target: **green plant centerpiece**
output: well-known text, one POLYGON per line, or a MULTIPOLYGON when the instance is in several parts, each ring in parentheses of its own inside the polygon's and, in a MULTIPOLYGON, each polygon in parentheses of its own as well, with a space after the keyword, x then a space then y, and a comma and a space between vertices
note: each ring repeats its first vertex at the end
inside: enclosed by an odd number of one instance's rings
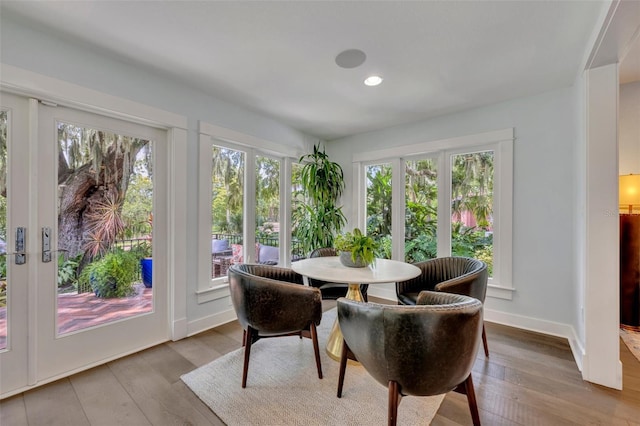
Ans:
POLYGON ((378 243, 371 237, 363 234, 360 229, 356 228, 353 231, 337 235, 334 242, 334 248, 340 252, 340 260, 343 265, 351 267, 364 267, 372 264, 375 260, 376 253, 378 249, 378 243))

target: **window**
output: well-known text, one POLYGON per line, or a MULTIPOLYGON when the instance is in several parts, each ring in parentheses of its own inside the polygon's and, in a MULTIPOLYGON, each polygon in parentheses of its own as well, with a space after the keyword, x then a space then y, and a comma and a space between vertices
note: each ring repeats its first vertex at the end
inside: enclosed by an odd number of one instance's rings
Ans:
POLYGON ((366 180, 366 213, 367 217, 366 230, 366 234, 373 237, 380 246, 380 252, 379 256, 387 259, 391 259, 392 249, 392 214, 391 210, 392 204, 392 168, 390 163, 377 164, 365 166, 366 180))
POLYGON ((275 158, 262 155, 256 155, 256 204, 255 208, 256 214, 256 261, 261 264, 276 265, 280 263, 280 240, 279 236, 280 230, 280 169, 281 160, 275 158))
POLYGON ((211 151, 211 225, 210 229, 211 237, 211 278, 225 277, 229 266, 234 263, 239 263, 243 261, 242 243, 244 216, 245 170, 246 154, 242 151, 214 144, 211 151))
POLYGON ((489 270, 489 276, 492 276, 493 264, 493 180, 494 150, 479 152, 454 154, 450 155, 451 197, 451 255, 477 258, 486 262, 489 270))
POLYGON ((414 160, 408 160, 404 161, 405 169, 405 226, 404 239, 405 243, 404 260, 411 263, 437 257, 438 191, 438 185, 437 160, 433 158, 425 158, 414 160))
POLYGON ((201 122, 200 147, 200 179, 198 219, 199 238, 198 275, 198 301, 201 303, 228 297, 227 270, 234 263, 257 263, 286 266, 296 254, 296 244, 291 237, 291 215, 292 193, 295 187, 292 183, 293 156, 301 154, 285 147, 201 122), (282 191, 281 188, 291 188, 291 191, 282 191))
POLYGON ((513 289, 511 285, 511 256, 513 129, 505 130, 371 152, 354 154, 355 200, 364 204, 358 208, 357 226, 366 226, 367 232, 383 242, 383 256, 414 262, 450 255, 479 258, 488 264, 490 272, 488 296, 511 299, 513 289))
MULTIPOLYGON (((295 223, 294 217, 295 211, 299 209, 304 202, 304 200, 301 175, 303 166, 301 163, 295 162, 291 164, 291 189, 292 199, 291 197, 292 207, 290 220, 292 224, 295 223)), ((302 245, 295 235, 292 227, 291 238, 291 250, 290 254, 292 260, 303 258, 305 255, 302 245)))

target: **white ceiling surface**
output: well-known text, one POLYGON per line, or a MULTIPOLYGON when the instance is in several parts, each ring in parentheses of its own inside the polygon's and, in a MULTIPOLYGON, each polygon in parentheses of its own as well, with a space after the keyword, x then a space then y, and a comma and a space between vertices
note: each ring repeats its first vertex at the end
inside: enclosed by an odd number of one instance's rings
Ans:
POLYGON ((414 121, 571 85, 584 63, 591 38, 605 3, 589 1, 348 1, 267 1, 257 2, 235 1, 17 1, 1 0, 2 12, 47 31, 54 30, 103 52, 179 80, 217 97, 255 110, 311 135, 328 140, 414 121), (334 59, 342 50, 362 49, 367 55, 365 63, 354 69, 338 68, 334 59), (362 82, 366 76, 376 72, 385 78, 379 87, 366 87, 362 82))
POLYGON ((640 81, 640 31, 637 35, 629 50, 625 55, 620 65, 619 74, 620 84, 624 84, 632 82, 640 81))

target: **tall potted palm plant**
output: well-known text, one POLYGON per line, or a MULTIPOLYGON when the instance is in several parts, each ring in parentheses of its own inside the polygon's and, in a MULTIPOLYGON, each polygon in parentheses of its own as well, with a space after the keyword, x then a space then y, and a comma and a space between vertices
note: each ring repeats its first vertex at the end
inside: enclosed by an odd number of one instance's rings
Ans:
POLYGON ((346 219, 342 211, 342 206, 338 206, 338 201, 343 192, 345 187, 343 170, 340 165, 330 160, 324 148, 320 149, 319 145, 314 145, 313 153, 302 156, 300 160, 303 165, 300 177, 301 185, 301 198, 297 200, 294 210, 294 232, 301 245, 304 252, 308 253, 317 248, 333 246, 334 237, 345 225, 346 219))

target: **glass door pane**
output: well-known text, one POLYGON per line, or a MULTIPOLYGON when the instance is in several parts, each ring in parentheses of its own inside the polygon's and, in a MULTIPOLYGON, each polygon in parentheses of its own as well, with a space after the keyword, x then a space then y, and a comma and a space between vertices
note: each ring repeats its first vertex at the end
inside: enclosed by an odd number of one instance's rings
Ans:
POLYGON ((493 189, 494 167, 494 154, 492 150, 483 152, 455 154, 451 156, 451 192, 452 196, 451 207, 451 239, 452 255, 477 258, 486 262, 488 266, 490 276, 492 275, 493 247, 493 189))
POLYGON ((303 165, 299 163, 292 163, 291 168, 291 198, 292 202, 291 217, 292 228, 291 239, 291 252, 290 254, 292 262, 306 257, 308 253, 305 253, 301 242, 296 235, 296 226, 298 218, 303 216, 301 212, 304 207, 304 198, 302 190, 302 183, 301 176, 303 165))
POLYGON ((391 236, 392 228, 392 168, 391 164, 379 164, 365 166, 366 180, 366 234, 374 238, 378 243, 380 247, 377 257, 390 259, 392 254, 392 240, 391 236))
POLYGON ((7 269, 7 190, 6 186, 7 178, 7 165, 8 161, 7 152, 7 144, 8 112, 4 110, 0 112, 0 351, 7 348, 7 292, 8 288, 7 269))
POLYGON ((405 161, 405 261, 411 263, 437 257, 437 210, 438 204, 437 161, 431 158, 416 160, 405 161))
POLYGON ((229 265, 236 263, 242 263, 244 259, 243 252, 244 184, 245 152, 214 145, 212 149, 212 203, 211 207, 212 259, 212 278, 226 277, 229 265))
POLYGON ((153 304, 152 277, 153 175, 153 141, 61 121, 57 121, 58 149, 58 250, 54 260, 58 264, 57 285, 58 334, 69 333, 151 312, 153 304))
POLYGON ((279 238, 280 226, 279 222, 280 190, 279 186, 280 180, 280 160, 258 155, 256 159, 256 236, 257 251, 256 260, 258 263, 274 265, 280 263, 279 254, 279 238))

